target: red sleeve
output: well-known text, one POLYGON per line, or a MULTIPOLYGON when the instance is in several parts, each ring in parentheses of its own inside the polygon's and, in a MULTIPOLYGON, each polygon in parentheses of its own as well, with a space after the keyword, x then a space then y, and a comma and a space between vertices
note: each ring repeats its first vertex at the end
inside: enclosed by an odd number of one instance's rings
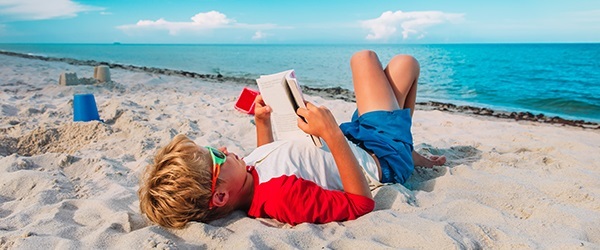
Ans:
POLYGON ((298 178, 295 176, 282 176, 270 180, 255 187, 255 195, 252 206, 248 214, 254 217, 267 217, 276 219, 280 221, 294 225, 305 222, 314 223, 325 223, 333 221, 342 221, 355 219, 373 210, 374 208, 374 200, 363 196, 351 194, 336 190, 328 190, 324 189, 313 182, 298 178))

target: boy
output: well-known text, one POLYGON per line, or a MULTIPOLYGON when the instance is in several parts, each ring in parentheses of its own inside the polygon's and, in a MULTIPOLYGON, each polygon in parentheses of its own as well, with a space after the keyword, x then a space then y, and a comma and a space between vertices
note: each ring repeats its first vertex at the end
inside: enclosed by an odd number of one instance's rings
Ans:
POLYGON ((141 211, 151 220, 165 227, 180 228, 190 221, 208 222, 225 216, 236 210, 246 211, 249 216, 272 218, 294 225, 305 222, 322 223, 355 219, 373 210, 374 202, 369 187, 378 183, 404 183, 417 165, 427 167, 445 164, 445 156, 434 156, 428 159, 413 151, 410 127, 415 104, 419 69, 418 62, 410 56, 400 55, 393 58, 384 70, 376 54, 371 51, 361 51, 352 56, 351 64, 357 108, 352 121, 338 126, 331 112, 325 107, 317 107, 308 102, 306 109, 298 109, 296 113, 306 120, 298 119, 298 125, 304 132, 321 137, 327 145, 322 148, 298 141, 274 141, 270 118, 271 108, 258 96, 255 102, 255 116, 257 139, 257 149, 243 159, 223 148, 200 147, 183 135, 179 135, 156 155, 154 163, 148 167, 139 190, 141 211))

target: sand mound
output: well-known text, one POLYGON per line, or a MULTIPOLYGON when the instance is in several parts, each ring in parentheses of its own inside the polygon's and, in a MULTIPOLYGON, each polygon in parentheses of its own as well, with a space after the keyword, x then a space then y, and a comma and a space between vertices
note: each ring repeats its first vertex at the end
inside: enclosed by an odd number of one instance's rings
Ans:
POLYGON ((71 154, 79 150, 88 144, 105 138, 112 134, 111 128, 100 122, 77 123, 69 123, 56 128, 37 128, 25 135, 18 138, 5 137, 0 139, 2 146, 0 146, 0 155, 5 156, 15 153, 25 156, 37 155, 47 153, 64 153, 71 154))

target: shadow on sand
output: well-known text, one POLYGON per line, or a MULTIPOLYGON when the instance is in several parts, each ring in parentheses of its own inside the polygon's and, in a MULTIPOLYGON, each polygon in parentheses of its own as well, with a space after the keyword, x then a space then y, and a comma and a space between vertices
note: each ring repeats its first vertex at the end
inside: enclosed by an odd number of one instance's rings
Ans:
POLYGON ((439 166, 429 169, 420 167, 416 167, 413 174, 404 185, 396 184, 383 186, 374 191, 374 198, 376 202, 375 210, 381 210, 393 208, 396 203, 406 203, 412 206, 418 206, 418 200, 415 195, 417 191, 421 191, 430 192, 434 190, 435 184, 435 179, 446 174, 448 170, 459 165, 469 165, 481 159, 481 151, 471 146, 456 146, 444 149, 436 148, 426 144, 420 144, 415 147, 416 151, 427 157, 433 155, 446 155, 447 161, 443 166, 439 166))
POLYGON ((426 157, 432 155, 442 155, 446 156, 447 160, 446 164, 429 169, 428 168, 416 167, 413 174, 404 185, 410 190, 433 191, 435 184, 435 179, 446 174, 449 168, 453 168, 459 165, 469 165, 481 159, 481 151, 471 146, 456 146, 444 149, 436 148, 430 145, 421 143, 423 144, 416 145, 415 150, 426 157))

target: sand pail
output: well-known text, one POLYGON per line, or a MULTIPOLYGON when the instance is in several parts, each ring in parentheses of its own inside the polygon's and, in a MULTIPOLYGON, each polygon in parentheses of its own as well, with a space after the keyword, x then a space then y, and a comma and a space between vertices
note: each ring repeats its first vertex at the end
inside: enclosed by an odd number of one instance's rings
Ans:
POLYGON ((111 81, 110 72, 109 67, 105 65, 99 65, 94 68, 94 78, 98 80, 100 82, 106 82, 111 81))
POLYGON ((254 101, 256 97, 259 93, 259 91, 244 87, 238 98, 238 99, 234 106, 236 109, 242 112, 253 115, 254 113, 254 101))
POLYGON ((94 96, 93 94, 75 94, 73 102, 73 109, 74 109, 73 113, 74 117, 73 120, 76 122, 80 121, 85 122, 95 120, 100 120, 99 115, 94 96))

